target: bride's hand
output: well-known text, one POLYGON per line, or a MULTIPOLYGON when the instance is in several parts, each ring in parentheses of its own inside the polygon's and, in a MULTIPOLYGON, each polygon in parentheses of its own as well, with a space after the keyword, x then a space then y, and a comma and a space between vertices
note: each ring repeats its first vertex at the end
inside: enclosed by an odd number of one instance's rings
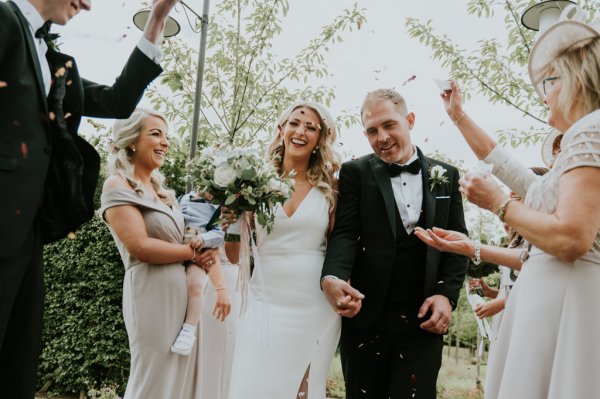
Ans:
POLYGON ((230 225, 234 224, 237 220, 238 216, 229 208, 225 206, 221 206, 221 213, 220 217, 221 223, 221 229, 226 232, 227 232, 228 229, 230 225))
POLYGON ((442 252, 450 252, 471 257, 474 255, 474 243, 464 234, 456 231, 446 230, 435 227, 426 230, 420 227, 415 227, 415 235, 428 245, 442 252))
POLYGON ((450 80, 451 90, 447 90, 443 91, 440 95, 444 103, 445 109, 451 120, 455 123, 460 118, 463 113, 462 102, 462 97, 460 88, 456 81, 450 80))

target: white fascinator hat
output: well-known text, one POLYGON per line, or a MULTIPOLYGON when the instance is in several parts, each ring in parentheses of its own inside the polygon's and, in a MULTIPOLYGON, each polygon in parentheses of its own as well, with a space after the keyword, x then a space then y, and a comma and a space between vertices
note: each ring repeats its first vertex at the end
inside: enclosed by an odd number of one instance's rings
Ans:
POLYGON ((544 74, 550 62, 557 58, 566 51, 585 45, 589 39, 600 37, 600 19, 588 23, 586 22, 587 16, 584 11, 575 4, 569 4, 563 9, 556 22, 546 28, 541 34, 531 50, 528 67, 530 79, 539 97, 543 99, 544 97, 542 85, 543 85, 544 74))

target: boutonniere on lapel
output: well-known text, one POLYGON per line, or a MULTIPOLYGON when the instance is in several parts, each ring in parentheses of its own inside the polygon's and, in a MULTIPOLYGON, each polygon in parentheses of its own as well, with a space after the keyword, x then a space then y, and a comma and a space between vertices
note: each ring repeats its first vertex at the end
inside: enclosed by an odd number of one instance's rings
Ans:
POLYGON ((39 39, 43 39, 46 43, 49 49, 51 49, 57 52, 59 51, 57 41, 60 35, 56 33, 50 33, 50 29, 52 24, 50 21, 46 21, 35 33, 35 37, 39 39))
POLYGON ((439 185, 446 184, 449 182, 448 178, 445 174, 447 170, 440 165, 434 165, 429 170, 429 176, 430 190, 432 191, 439 185))

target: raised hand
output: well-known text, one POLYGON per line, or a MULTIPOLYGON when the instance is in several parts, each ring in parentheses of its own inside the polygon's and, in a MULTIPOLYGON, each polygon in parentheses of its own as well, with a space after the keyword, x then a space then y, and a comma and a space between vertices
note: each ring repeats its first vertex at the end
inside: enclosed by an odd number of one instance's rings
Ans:
POLYGON ((444 103, 445 108, 452 121, 456 123, 463 113, 462 102, 462 96, 460 88, 456 81, 450 80, 451 90, 446 90, 440 93, 440 95, 444 103))
POLYGON ((152 43, 158 44, 160 38, 166 22, 167 17, 172 9, 179 0, 153 0, 151 12, 144 31, 144 36, 152 43))

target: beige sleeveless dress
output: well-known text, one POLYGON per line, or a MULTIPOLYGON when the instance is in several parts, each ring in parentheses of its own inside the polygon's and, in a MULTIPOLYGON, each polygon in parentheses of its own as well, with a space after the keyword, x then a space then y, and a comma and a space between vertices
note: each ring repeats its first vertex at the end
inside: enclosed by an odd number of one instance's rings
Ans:
MULTIPOLYGON (((130 255, 109 225, 110 230, 119 251, 125 267, 125 274, 123 286, 123 313, 128 336, 131 355, 131 368, 124 399, 190 399, 199 397, 200 361, 200 346, 197 341, 190 356, 182 356, 170 352, 170 347, 177 336, 185 317, 187 300, 185 267, 181 263, 158 265, 144 263, 130 255)), ((117 188, 105 191, 102 195, 100 214, 104 220, 105 210, 114 206, 130 205, 138 207, 142 214, 149 237, 155 238, 174 243, 183 243, 184 219, 178 207, 173 209, 149 196, 138 194, 131 189, 117 188)))

